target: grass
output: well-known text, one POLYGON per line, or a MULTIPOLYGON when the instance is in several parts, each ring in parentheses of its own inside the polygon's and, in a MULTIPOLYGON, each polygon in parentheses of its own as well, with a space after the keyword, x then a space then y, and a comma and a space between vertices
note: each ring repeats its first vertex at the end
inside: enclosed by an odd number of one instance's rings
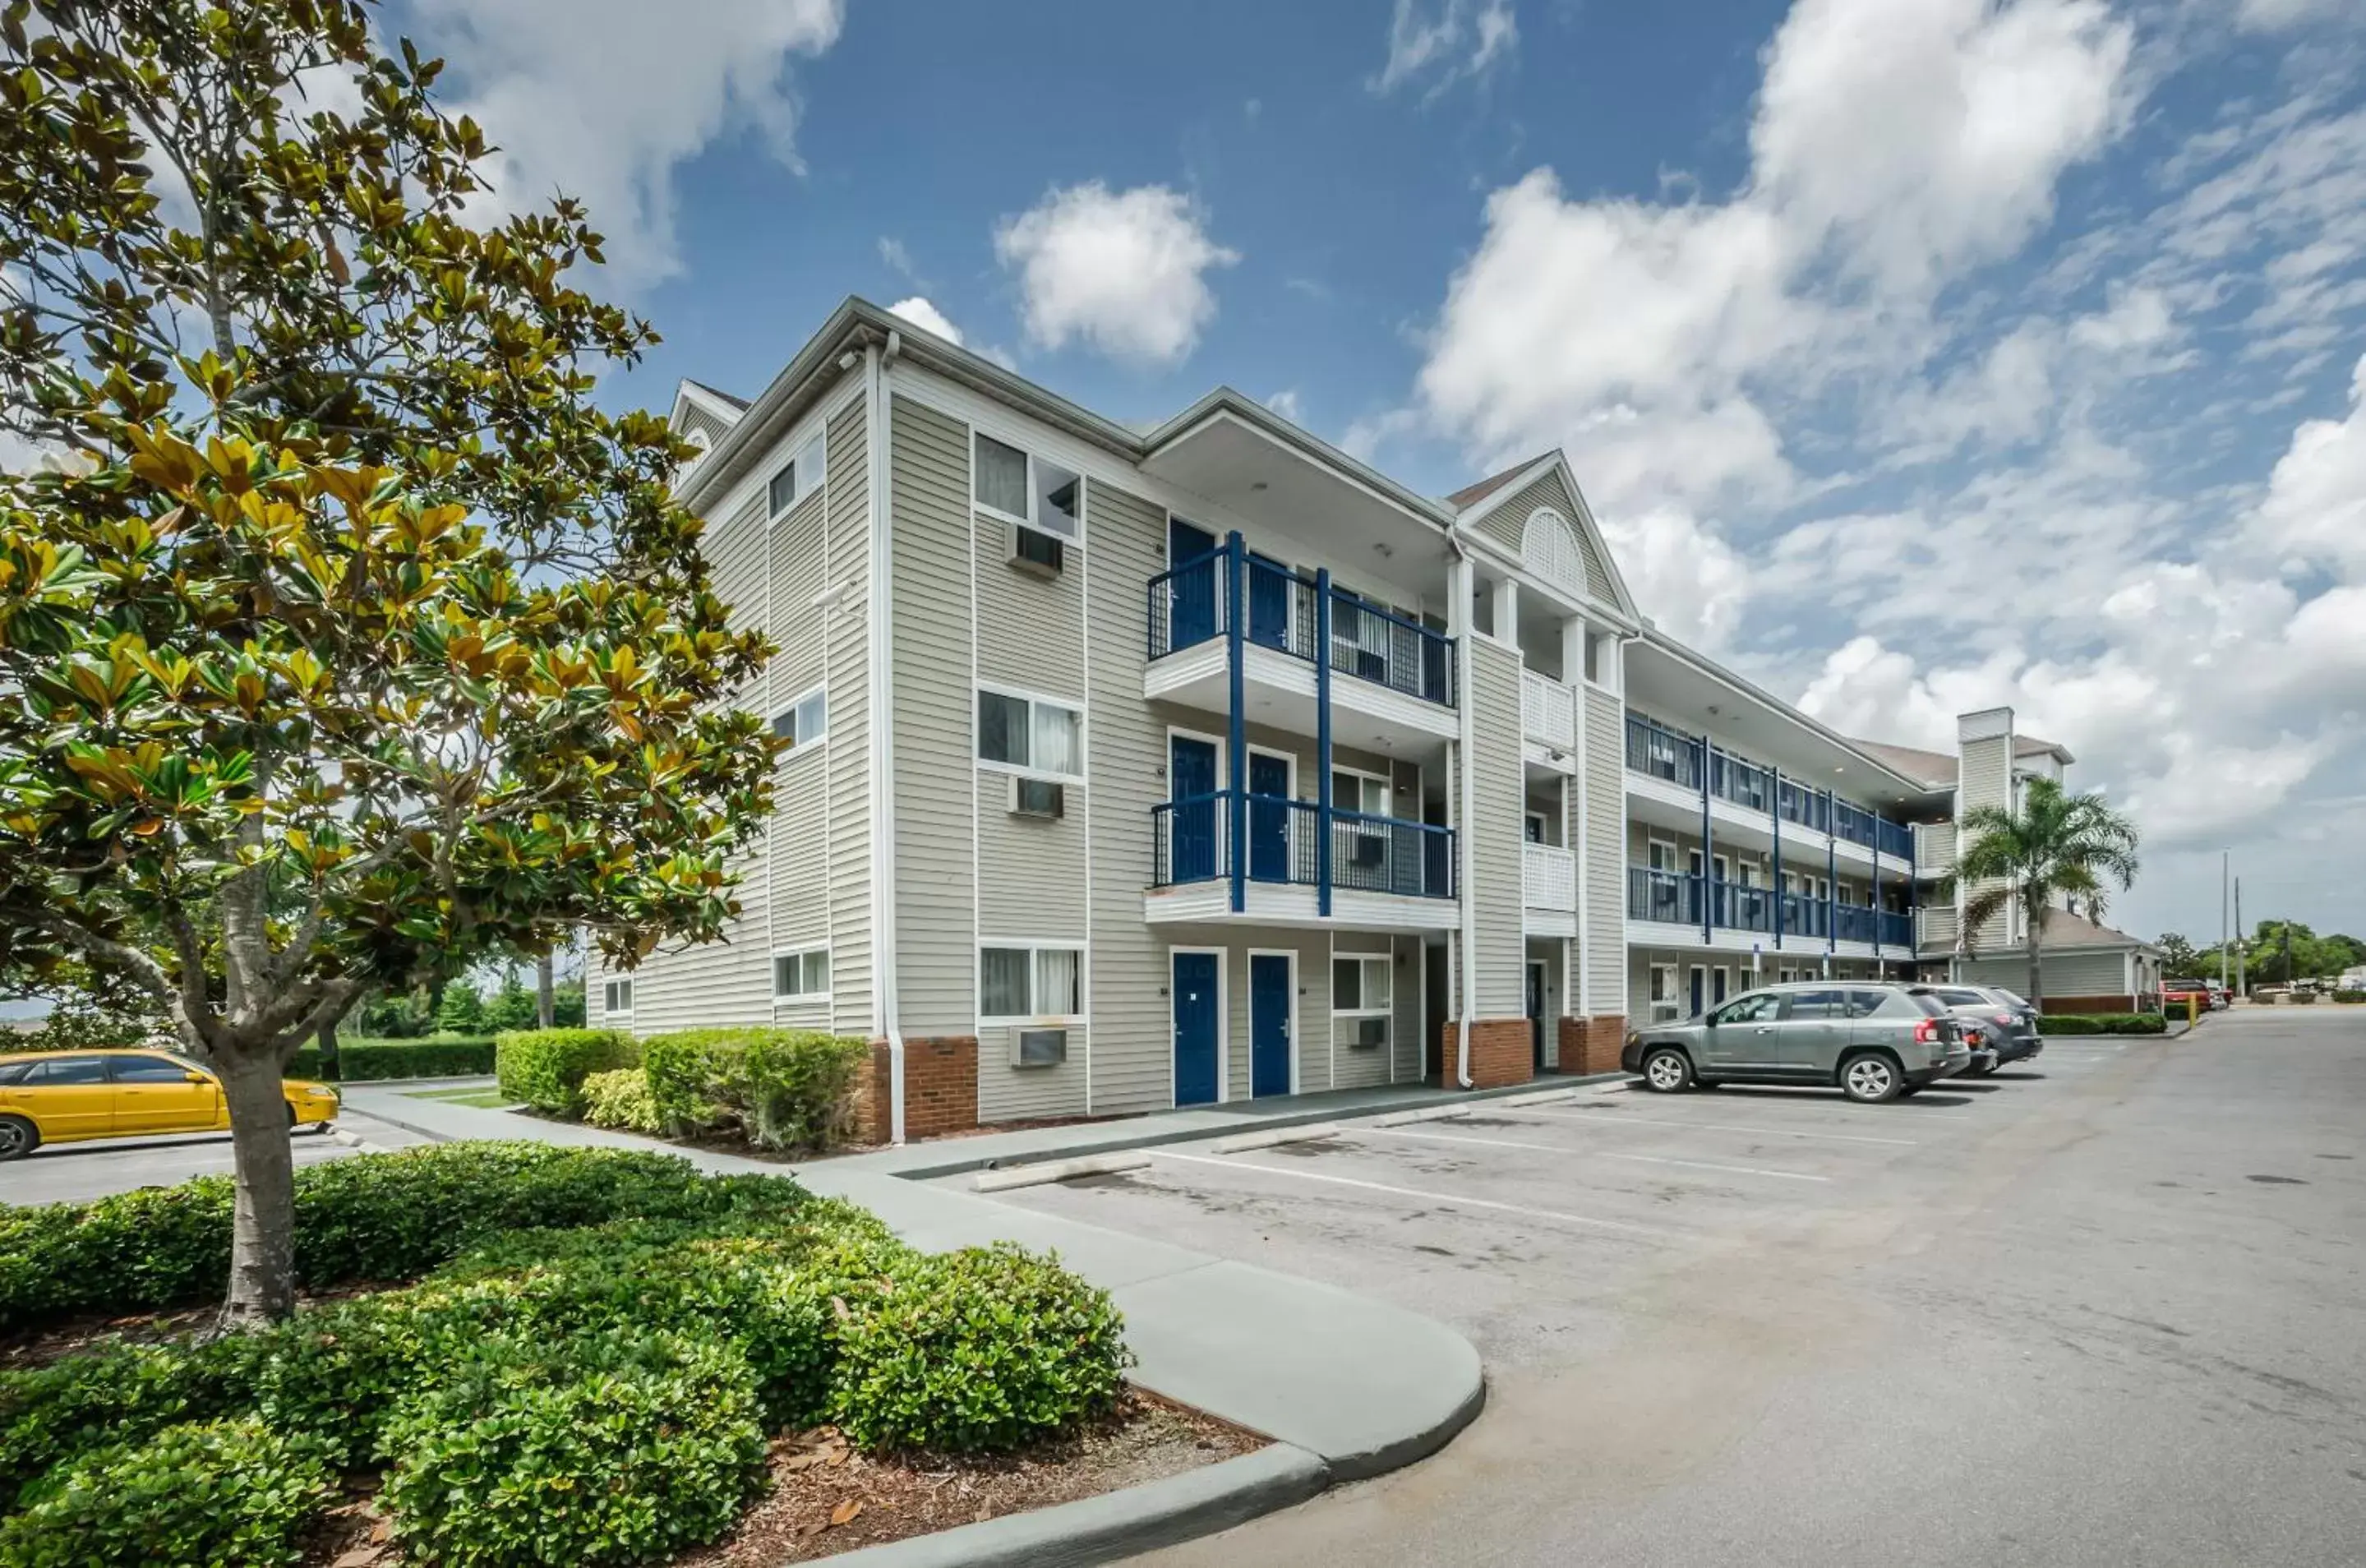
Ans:
POLYGON ((505 1109, 514 1102, 494 1088, 472 1087, 468 1088, 408 1091, 406 1097, 424 1099, 484 1109, 505 1109))

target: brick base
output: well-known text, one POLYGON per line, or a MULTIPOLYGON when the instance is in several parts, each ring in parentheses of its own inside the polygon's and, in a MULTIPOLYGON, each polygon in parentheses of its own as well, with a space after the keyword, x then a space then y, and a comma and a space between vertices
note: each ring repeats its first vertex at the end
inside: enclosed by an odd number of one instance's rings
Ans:
POLYGON ((1618 1071, 1628 1022, 1623 1015, 1599 1015, 1590 1018, 1565 1018, 1559 1020, 1559 1073, 1576 1077, 1618 1071))
POLYGON ((2128 995, 2108 995, 2057 997, 2049 995, 2043 998, 2043 1011, 2052 1014, 2124 1013, 2146 1010, 2142 1004, 2148 999, 2128 995))
MULTIPOLYGON (((905 1134, 907 1140, 970 1130, 977 1126, 978 1041, 973 1036, 906 1039, 905 1134)), ((851 1106, 854 1135, 861 1141, 883 1145, 892 1137, 893 1057, 889 1043, 883 1039, 872 1041, 869 1063, 859 1077, 851 1106)))
MULTIPOLYGON (((1493 1088, 1531 1081, 1534 1075, 1532 1021, 1525 1018, 1481 1019, 1471 1021, 1469 1066, 1472 1088, 1493 1088)), ((1450 1018, 1441 1027, 1440 1043, 1448 1087, 1453 1086, 1453 1067, 1458 1055, 1459 1023, 1450 1018)))

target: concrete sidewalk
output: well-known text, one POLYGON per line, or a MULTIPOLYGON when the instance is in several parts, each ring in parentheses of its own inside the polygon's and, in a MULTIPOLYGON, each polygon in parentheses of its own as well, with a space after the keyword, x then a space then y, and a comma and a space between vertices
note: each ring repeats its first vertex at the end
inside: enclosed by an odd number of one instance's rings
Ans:
MULTIPOLYGON (((1006 1240, 1058 1253, 1066 1265, 1111 1293, 1126 1318, 1128 1341, 1140 1359, 1134 1381, 1157 1393, 1305 1450, 1321 1461, 1331 1481, 1365 1477, 1411 1461, 1440 1447, 1479 1413, 1485 1393, 1480 1360, 1468 1340, 1432 1320, 1346 1291, 1149 1239, 1009 1206, 921 1182, 941 1174, 1418 1107, 1474 1095, 1416 1089, 1333 1094, 963 1138, 792 1166, 714 1151, 687 1149, 635 1135, 354 1086, 346 1100, 355 1111, 439 1139, 528 1138, 571 1145, 627 1147, 680 1154, 707 1171, 790 1174, 814 1191, 844 1198, 875 1213, 910 1244, 932 1251, 1006 1240)), ((1546 1079, 1543 1088, 1583 1081, 1546 1079)))

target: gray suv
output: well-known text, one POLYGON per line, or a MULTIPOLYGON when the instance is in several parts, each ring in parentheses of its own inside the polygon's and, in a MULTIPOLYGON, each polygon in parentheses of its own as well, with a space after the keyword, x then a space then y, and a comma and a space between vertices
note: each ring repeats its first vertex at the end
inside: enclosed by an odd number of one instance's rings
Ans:
POLYGON ((1851 1100, 1877 1103, 1912 1093, 1965 1067, 1970 1060, 1965 1027, 1930 987, 1863 981, 1813 981, 1778 985, 1748 992, 1691 1020, 1646 1027, 1629 1034, 1621 1065, 1656 1092, 1673 1092, 1725 1081, 1836 1085, 1851 1100))

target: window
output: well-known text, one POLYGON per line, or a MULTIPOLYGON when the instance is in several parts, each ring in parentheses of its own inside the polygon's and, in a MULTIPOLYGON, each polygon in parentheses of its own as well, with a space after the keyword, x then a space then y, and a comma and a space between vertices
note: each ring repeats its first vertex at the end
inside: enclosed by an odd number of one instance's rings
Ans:
POLYGON ((828 705, 826 689, 817 687, 797 698, 790 706, 774 715, 772 725, 772 734, 791 742, 793 747, 808 745, 823 738, 827 732, 828 705))
POLYGON ((629 977, 605 981, 603 991, 603 1011, 610 1015, 629 1014, 633 1010, 633 981, 629 977))
POLYGON ((185 1083, 191 1069, 186 1065, 168 1058, 136 1055, 116 1056, 112 1062, 112 1077, 118 1083, 185 1083))
POLYGON ((979 760, 1067 777, 1081 777, 1081 716, 1078 711, 1050 702, 982 690, 977 694, 977 744, 979 760))
POLYGON ((975 436, 974 471, 974 502, 981 508, 1072 542, 1079 537, 1081 479, 1075 473, 981 433, 975 436))
POLYGON ((1080 1016, 1080 950, 1068 946, 1006 945, 980 949, 980 1015, 986 1019, 1067 1019, 1080 1016))
POLYGON ((827 999, 830 993, 830 953, 827 946, 773 954, 773 993, 776 999, 806 1001, 827 999))
POLYGON ((827 466, 823 435, 817 433, 794 457, 773 473, 768 484, 768 517, 777 521, 825 482, 827 466))
POLYGON ((1378 817, 1390 816, 1390 790, 1388 781, 1375 776, 1335 769, 1333 776, 1333 802, 1335 809, 1378 817))
POLYGON ((13 1085, 21 1081, 35 1064, 22 1061, 11 1063, 0 1060, 0 1086, 13 1085))
POLYGON ((27 1087, 60 1087, 103 1083, 108 1078, 106 1058, 96 1055, 78 1055, 51 1059, 35 1064, 23 1080, 27 1087))
POLYGON ((1845 992, 1838 990, 1812 990, 1797 993, 1792 997, 1788 1017, 1791 1021, 1817 1021, 1844 1019, 1849 1016, 1845 992))
POLYGON ((1538 812, 1527 812, 1524 818, 1524 830, 1525 841, 1533 844, 1544 844, 1547 840, 1547 818, 1545 814, 1538 812))
POLYGON ((1332 1007, 1335 1017, 1334 1039, 1352 1048, 1384 1046, 1389 1043, 1391 987, 1391 960, 1386 955, 1342 956, 1334 958, 1332 1007))
POLYGON ((1651 1022, 1669 1021, 1683 1016, 1678 997, 1678 967, 1672 964, 1655 964, 1651 966, 1650 1003, 1651 1022))
POLYGON ((1713 1024, 1721 1025, 1773 1021, 1778 1015, 1783 998, 1779 993, 1755 993, 1741 998, 1716 1011, 1710 1020, 1713 1024))
POLYGON ((1893 1014, 1919 1010, 1909 1006, 1903 998, 1893 992, 1867 989, 1853 989, 1847 993, 1850 1018, 1864 1018, 1885 1012, 1893 1014))

